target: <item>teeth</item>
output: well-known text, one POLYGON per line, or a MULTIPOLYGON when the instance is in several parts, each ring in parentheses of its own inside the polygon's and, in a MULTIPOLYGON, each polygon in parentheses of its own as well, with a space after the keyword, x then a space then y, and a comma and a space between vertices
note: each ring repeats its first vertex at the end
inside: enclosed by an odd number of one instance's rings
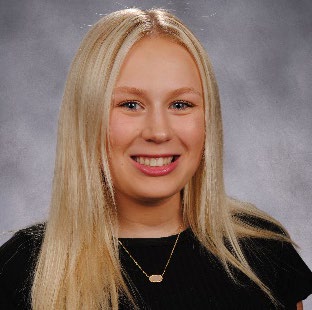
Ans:
POLYGON ((173 158, 173 156, 171 156, 169 157, 152 158, 140 157, 134 157, 134 160, 139 163, 143 165, 151 166, 154 167, 158 166, 158 167, 170 164, 172 162, 173 158))
POLYGON ((158 158, 156 161, 156 166, 163 166, 164 165, 164 161, 163 158, 158 158))

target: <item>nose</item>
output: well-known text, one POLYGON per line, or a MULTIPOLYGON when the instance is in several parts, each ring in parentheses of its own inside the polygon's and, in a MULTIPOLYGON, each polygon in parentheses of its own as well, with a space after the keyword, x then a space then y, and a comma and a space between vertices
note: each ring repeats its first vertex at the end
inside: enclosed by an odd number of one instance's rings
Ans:
POLYGON ((173 133, 169 116, 166 112, 167 111, 163 111, 156 109, 148 112, 145 119, 144 127, 142 131, 142 136, 144 140, 148 142, 161 143, 168 141, 172 138, 173 133))

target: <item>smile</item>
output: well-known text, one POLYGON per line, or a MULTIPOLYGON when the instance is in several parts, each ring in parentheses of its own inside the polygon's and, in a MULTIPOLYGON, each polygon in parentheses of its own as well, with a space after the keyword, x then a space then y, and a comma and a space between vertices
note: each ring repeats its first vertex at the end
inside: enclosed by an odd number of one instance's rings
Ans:
POLYGON ((172 172, 177 167, 179 160, 178 160, 180 156, 178 155, 170 155, 166 156, 162 155, 146 156, 142 155, 139 155, 135 156, 131 156, 132 159, 135 167, 141 172, 146 175, 155 177, 162 176, 166 175, 172 172))

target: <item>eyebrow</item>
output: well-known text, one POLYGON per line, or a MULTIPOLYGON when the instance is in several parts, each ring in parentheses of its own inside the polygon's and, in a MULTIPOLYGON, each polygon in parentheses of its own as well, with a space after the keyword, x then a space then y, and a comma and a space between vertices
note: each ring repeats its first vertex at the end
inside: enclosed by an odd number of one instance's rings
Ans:
MULTIPOLYGON (((180 87, 182 88, 174 89, 174 90, 170 92, 170 96, 173 97, 181 95, 187 93, 192 93, 202 97, 202 93, 192 87, 180 87)), ((137 87, 120 86, 122 87, 118 87, 113 91, 122 92, 126 92, 135 95, 143 96, 147 93, 144 90, 136 88, 137 87)))

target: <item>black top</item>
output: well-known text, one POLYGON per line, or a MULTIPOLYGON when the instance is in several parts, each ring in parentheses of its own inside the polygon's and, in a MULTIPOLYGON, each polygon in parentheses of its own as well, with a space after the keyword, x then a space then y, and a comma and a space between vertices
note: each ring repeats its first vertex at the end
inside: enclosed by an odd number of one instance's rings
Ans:
MULTIPOLYGON (((123 268, 127 272, 129 281, 127 282, 139 305, 140 309, 290 309, 296 309, 296 303, 306 298, 312 292, 312 274, 293 247, 289 244, 276 241, 251 238, 241 240, 245 254, 251 266, 283 306, 274 306, 266 295, 242 273, 234 270, 236 282, 231 279, 217 258, 205 250, 195 238, 191 230, 188 229, 182 232, 162 282, 158 283, 151 283, 124 250, 120 247, 120 256, 123 268)), ((39 252, 44 232, 44 225, 37 225, 20 231, 0 248, 0 309, 30 309, 29 296, 32 280, 32 270, 39 252)), ((121 241, 147 274, 161 274, 167 261, 177 235, 161 238, 122 238, 121 241)), ((128 302, 121 298, 120 309, 132 309, 128 302)))

